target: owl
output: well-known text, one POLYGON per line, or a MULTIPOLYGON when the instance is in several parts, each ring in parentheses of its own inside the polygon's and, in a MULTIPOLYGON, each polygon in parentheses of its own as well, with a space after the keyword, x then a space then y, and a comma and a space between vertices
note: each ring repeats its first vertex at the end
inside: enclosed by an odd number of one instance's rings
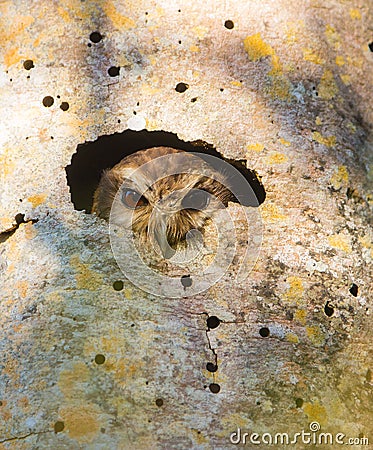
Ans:
POLYGON ((156 147, 137 152, 125 157, 112 168, 103 172, 94 196, 92 212, 116 225, 131 229, 144 242, 155 242, 164 258, 169 259, 180 249, 186 245, 187 238, 197 232, 203 236, 204 227, 218 209, 225 208, 230 201, 236 201, 225 175, 204 160, 192 153, 166 147, 156 147))

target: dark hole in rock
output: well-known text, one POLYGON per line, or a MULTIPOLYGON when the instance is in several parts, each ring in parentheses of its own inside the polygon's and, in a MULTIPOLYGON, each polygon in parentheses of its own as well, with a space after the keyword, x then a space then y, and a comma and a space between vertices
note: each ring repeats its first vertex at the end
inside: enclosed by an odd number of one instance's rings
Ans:
POLYGON ((113 66, 109 68, 108 71, 109 76, 114 77, 119 76, 120 68, 120 67, 113 66))
POLYGON ((188 287, 192 286, 193 281, 192 280, 190 276, 191 275, 183 275, 181 278, 181 283, 185 288, 188 287))
POLYGON ((3 402, 1 400, 0 402, 0 406, 3 406, 3 402))
POLYGON ((297 408, 301 408, 302 407, 304 402, 302 398, 297 398, 296 397, 295 402, 297 408))
POLYGON ((212 373, 217 371, 218 370, 218 366, 215 364, 210 362, 206 364, 206 368, 209 372, 213 372, 212 373))
POLYGON ((219 393, 221 388, 220 389, 220 385, 216 383, 211 383, 209 386, 210 391, 213 393, 219 393))
POLYGON ((262 327, 259 331, 260 336, 263 337, 268 337, 270 334, 270 330, 266 327, 262 327))
POLYGON ((47 97, 44 97, 42 102, 45 107, 51 107, 53 105, 54 101, 53 97, 49 96, 45 96, 47 97))
POLYGON ((119 291, 121 291, 123 289, 124 285, 123 281, 119 280, 118 280, 114 282, 113 285, 114 290, 119 291))
POLYGON ((234 28, 234 24, 233 21, 229 20, 226 20, 224 24, 224 26, 228 29, 232 29, 234 28))
POLYGON ((105 356, 101 354, 97 354, 95 357, 95 363, 99 365, 104 364, 105 360, 106 360, 105 356))
POLYGON ((373 52, 373 41, 369 43, 368 46, 370 51, 373 52))
POLYGON ((197 101, 197 97, 195 97, 191 99, 191 103, 192 101, 193 103, 197 101))
POLYGON ((163 399, 159 398, 155 400, 155 402, 158 407, 164 406, 163 405, 164 403, 163 399))
POLYGON ((220 324, 220 322, 221 322, 219 318, 215 316, 210 316, 207 320, 207 326, 209 329, 213 329, 217 328, 220 324))
POLYGON ((34 68, 34 64, 32 60, 25 60, 23 64, 23 67, 27 70, 32 70, 30 69, 34 68))
POLYGON ((102 35, 98 32, 93 32, 91 33, 89 39, 90 37, 91 42, 96 43, 100 42, 102 39, 102 35))
POLYGON ((64 429, 64 422, 62 421, 57 421, 54 425, 54 431, 55 433, 62 432, 64 429))
POLYGON ((181 82, 176 85, 175 90, 179 93, 184 93, 189 87, 189 85, 185 83, 181 82))
POLYGON ((251 206, 256 207, 264 202, 266 195, 265 190, 255 171, 247 168, 245 160, 233 160, 225 158, 209 144, 201 140, 186 142, 179 139, 176 134, 162 131, 149 131, 145 130, 139 131, 126 130, 125 132, 101 136, 96 141, 79 144, 76 152, 72 157, 71 164, 65 168, 72 201, 76 210, 85 210, 87 214, 91 212, 94 193, 104 169, 113 167, 123 158, 140 150, 160 146, 164 146, 191 152, 196 152, 201 158, 205 158, 207 162, 211 161, 211 156, 217 158, 212 165, 219 169, 218 165, 219 161, 225 161, 238 170, 250 186, 243 185, 236 172, 232 173, 228 183, 237 194, 238 200, 244 206, 251 206))
POLYGON ((325 314, 329 317, 331 317, 333 315, 334 311, 333 305, 332 307, 328 301, 325 305, 324 310, 325 314))
POLYGON ((350 288, 349 291, 354 297, 357 297, 358 293, 358 286, 354 283, 353 282, 350 288))
POLYGON ((62 102, 60 106, 60 109, 64 111, 67 111, 69 108, 69 103, 67 102, 62 102))

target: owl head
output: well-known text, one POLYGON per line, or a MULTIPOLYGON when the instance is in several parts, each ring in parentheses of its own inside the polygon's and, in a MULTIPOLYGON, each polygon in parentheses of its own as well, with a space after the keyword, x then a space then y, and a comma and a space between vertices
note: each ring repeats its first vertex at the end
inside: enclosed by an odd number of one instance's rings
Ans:
POLYGON ((185 245, 187 238, 196 231, 203 233, 204 226, 217 210, 226 207, 229 201, 235 201, 235 197, 227 186, 227 181, 222 173, 194 154, 166 147, 158 147, 140 151, 126 157, 112 168, 104 171, 94 195, 93 212, 116 225, 131 229, 144 240, 155 241, 164 257, 171 258, 179 246, 185 245))

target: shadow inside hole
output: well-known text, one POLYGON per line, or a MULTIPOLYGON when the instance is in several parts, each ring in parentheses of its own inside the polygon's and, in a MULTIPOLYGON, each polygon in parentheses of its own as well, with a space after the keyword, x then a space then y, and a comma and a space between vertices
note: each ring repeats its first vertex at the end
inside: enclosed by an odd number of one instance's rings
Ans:
MULTIPOLYGON (((263 186, 254 171, 246 168, 246 161, 226 159, 209 144, 203 141, 186 142, 179 139, 176 134, 168 132, 143 130, 139 131, 126 130, 122 133, 101 136, 96 141, 79 144, 76 152, 72 157, 71 164, 65 168, 72 201, 76 210, 91 212, 94 193, 104 169, 111 168, 125 157, 140 150, 161 146, 169 147, 190 152, 198 152, 200 157, 204 154, 223 160, 236 168, 249 183, 255 195, 247 195, 247 191, 242 193, 238 201, 245 206, 259 206, 265 199, 266 194, 263 186)), ((231 178, 230 184, 234 192, 239 192, 239 186, 235 186, 236 180, 231 178)), ((207 159, 208 164, 212 161, 207 159)))

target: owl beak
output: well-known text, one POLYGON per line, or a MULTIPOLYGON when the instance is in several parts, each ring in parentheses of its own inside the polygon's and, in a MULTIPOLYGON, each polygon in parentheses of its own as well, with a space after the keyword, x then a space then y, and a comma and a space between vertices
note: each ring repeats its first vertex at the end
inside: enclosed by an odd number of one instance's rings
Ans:
POLYGON ((167 230, 168 214, 156 213, 156 215, 151 222, 149 230, 150 240, 154 237, 164 258, 169 260, 176 252, 169 244, 167 238, 167 230))

